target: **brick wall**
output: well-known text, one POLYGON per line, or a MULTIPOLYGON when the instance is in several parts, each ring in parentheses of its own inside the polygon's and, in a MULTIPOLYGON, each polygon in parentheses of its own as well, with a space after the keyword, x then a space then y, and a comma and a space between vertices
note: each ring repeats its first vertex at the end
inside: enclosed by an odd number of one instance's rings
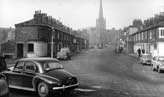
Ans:
POLYGON ((17 42, 25 42, 29 40, 30 39, 37 39, 38 35, 38 32, 37 27, 31 26, 33 27, 26 27, 28 26, 24 27, 25 26, 22 27, 21 25, 20 27, 16 27, 15 36, 16 43, 17 42))

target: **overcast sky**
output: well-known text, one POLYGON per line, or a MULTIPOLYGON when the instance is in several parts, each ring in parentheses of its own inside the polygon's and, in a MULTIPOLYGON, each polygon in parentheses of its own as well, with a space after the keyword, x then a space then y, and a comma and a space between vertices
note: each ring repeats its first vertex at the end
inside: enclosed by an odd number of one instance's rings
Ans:
MULTIPOLYGON (((36 10, 40 10, 45 13, 46 13, 54 18, 58 19, 66 25, 73 28, 74 29, 80 29, 84 28, 93 27, 96 25, 96 20, 98 16, 99 8, 99 0, 0 0, 0 27, 14 27, 14 24, 16 24, 33 18, 34 11, 36 10)), ((103 2, 104 17, 106 18, 107 28, 108 29, 110 29, 114 27, 118 29, 131 24, 133 20, 134 19, 138 18, 143 20, 148 18, 154 16, 154 14, 158 14, 159 12, 164 11, 164 0, 102 0, 103 2)))

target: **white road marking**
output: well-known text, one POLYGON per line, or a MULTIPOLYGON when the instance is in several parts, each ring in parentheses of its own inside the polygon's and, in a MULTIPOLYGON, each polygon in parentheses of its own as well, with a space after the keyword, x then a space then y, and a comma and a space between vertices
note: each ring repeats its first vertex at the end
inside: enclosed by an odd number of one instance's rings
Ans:
POLYGON ((92 89, 84 89, 78 88, 74 90, 77 90, 75 91, 87 92, 93 92, 97 90, 92 89))

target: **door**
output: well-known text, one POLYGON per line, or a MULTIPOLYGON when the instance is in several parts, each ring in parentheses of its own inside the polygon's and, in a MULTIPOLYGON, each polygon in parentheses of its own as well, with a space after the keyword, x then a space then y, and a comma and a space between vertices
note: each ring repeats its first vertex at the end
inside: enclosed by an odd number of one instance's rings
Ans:
POLYGON ((18 43, 17 46, 17 57, 21 57, 22 59, 23 55, 23 43, 18 43))
POLYGON ((9 84, 9 86, 13 87, 14 88, 19 88, 23 86, 23 74, 24 66, 24 62, 20 61, 22 62, 17 62, 15 68, 12 70, 14 71, 10 71, 7 73, 6 74, 9 84))
POLYGON ((32 82, 33 78, 36 74, 38 71, 38 69, 35 63, 30 61, 26 61, 25 64, 24 77, 23 81, 24 79, 23 83, 24 87, 30 90, 33 90, 33 86, 32 82))

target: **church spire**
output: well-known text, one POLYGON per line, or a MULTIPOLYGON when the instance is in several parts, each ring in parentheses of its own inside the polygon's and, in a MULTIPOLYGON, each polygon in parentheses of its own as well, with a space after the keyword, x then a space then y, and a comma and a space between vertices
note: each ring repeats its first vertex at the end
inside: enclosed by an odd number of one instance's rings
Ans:
POLYGON ((99 18, 103 18, 103 9, 102 4, 102 0, 100 0, 100 5, 99 14, 99 18))
POLYGON ((102 0, 100 0, 100 4, 99 15, 98 19, 96 21, 96 26, 97 28, 106 29, 106 21, 103 15, 103 11, 102 0))

